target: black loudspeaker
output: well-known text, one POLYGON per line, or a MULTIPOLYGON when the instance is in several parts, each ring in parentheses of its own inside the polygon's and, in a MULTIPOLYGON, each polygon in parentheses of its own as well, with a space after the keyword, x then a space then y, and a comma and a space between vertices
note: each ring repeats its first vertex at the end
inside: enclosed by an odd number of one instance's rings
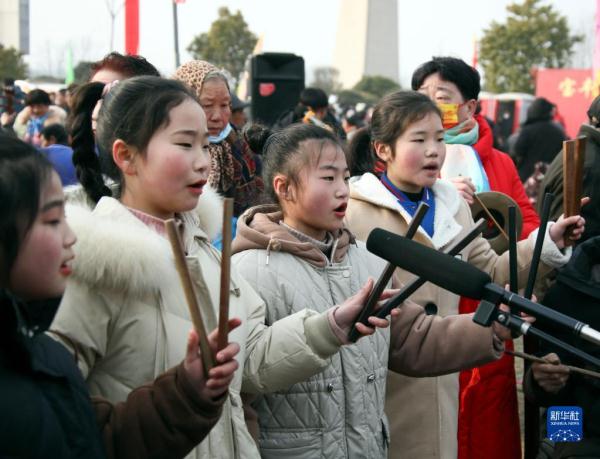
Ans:
POLYGON ((272 126, 284 112, 293 109, 299 101, 300 92, 304 89, 305 71, 303 58, 294 54, 284 53, 264 53, 251 57, 251 109, 252 121, 272 126))

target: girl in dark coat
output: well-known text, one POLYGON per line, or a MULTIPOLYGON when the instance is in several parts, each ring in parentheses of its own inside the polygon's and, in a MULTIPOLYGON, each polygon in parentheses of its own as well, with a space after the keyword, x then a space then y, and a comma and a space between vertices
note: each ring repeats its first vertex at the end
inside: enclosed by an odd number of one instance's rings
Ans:
MULTIPOLYGON (((55 458, 102 458, 183 457, 204 438, 219 418, 224 397, 237 365, 233 358, 239 349, 238 344, 231 344, 217 355, 218 365, 205 377, 198 349, 198 336, 192 332, 189 337, 186 358, 180 365, 158 377, 153 383, 139 388, 131 393, 126 402, 114 406, 100 399, 91 399, 73 356, 62 345, 43 334, 35 335, 28 325, 28 310, 43 307, 41 300, 62 295, 73 257, 72 247, 76 240, 64 217, 64 201, 60 179, 48 161, 33 148, 18 140, 4 137, 0 140, 0 309, 0 446, 0 457, 55 458)), ((209 336, 210 343, 216 347, 216 331, 209 336)), ((239 320, 231 319, 230 327, 239 326, 239 320)))

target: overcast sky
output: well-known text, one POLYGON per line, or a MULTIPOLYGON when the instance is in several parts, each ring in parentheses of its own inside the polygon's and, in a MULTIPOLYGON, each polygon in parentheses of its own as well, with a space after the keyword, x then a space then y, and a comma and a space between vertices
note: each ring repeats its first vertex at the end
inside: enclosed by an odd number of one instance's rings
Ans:
MULTIPOLYGON (((182 63, 191 58, 185 50, 195 35, 207 31, 220 6, 227 6, 232 10, 240 10, 254 33, 265 35, 264 51, 292 52, 304 56, 308 83, 315 67, 332 65, 338 14, 345 0, 187 0, 179 6, 179 38, 182 63)), ((75 64, 80 60, 97 60, 109 51, 111 22, 107 4, 113 4, 118 11, 114 25, 114 50, 124 51, 124 11, 119 6, 123 0, 30 0, 31 54, 28 59, 33 73, 63 75, 65 50, 71 46, 75 64)), ((399 0, 399 24, 400 82, 407 87, 412 71, 421 63, 436 55, 453 55, 471 61, 474 37, 480 37, 492 20, 504 20, 506 16, 505 6, 513 0, 456 0, 449 2, 438 0, 399 0)), ((175 68, 173 44, 172 0, 140 0, 140 52, 166 75, 170 75, 175 68)), ((588 40, 579 47, 574 60, 574 66, 587 66, 591 65, 592 39, 594 28, 595 0, 546 0, 568 18, 572 32, 585 34, 588 40)))

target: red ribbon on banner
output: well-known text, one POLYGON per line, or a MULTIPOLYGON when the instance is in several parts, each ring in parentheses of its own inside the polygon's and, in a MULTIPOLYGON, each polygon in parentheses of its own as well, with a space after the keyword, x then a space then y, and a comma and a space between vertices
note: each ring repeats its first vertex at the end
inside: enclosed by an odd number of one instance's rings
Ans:
POLYGON ((125 50, 126 54, 138 54, 139 44, 139 0, 126 0, 125 7, 125 50))

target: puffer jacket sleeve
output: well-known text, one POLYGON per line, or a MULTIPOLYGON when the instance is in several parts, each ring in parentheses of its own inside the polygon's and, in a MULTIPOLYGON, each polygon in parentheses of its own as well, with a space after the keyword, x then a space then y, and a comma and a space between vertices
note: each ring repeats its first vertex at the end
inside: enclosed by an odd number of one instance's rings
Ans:
POLYGON ((416 377, 435 376, 452 373, 461 370, 476 367, 500 358, 504 349, 502 341, 493 334, 492 329, 479 326, 473 322, 473 314, 456 315, 444 317, 436 315, 427 315, 422 307, 408 300, 401 306, 399 316, 392 319, 388 368, 395 372, 416 377))
POLYGON ((101 431, 108 458, 183 458, 198 444, 204 439, 220 417, 222 405, 227 396, 214 400, 200 394, 187 378, 182 364, 160 375, 154 382, 137 388, 129 394, 126 401, 114 405, 103 399, 94 397, 92 400, 98 425, 101 431))
POLYGON ((115 304, 97 291, 93 291, 83 284, 74 280, 70 280, 55 317, 48 332, 50 336, 58 340, 63 344, 76 356, 78 365, 85 380, 93 368, 97 359, 102 358, 106 352, 109 335, 109 328, 120 312, 120 305, 115 304))
MULTIPOLYGON (((509 281, 509 251, 505 251, 502 255, 498 255, 484 238, 480 236, 471 243, 468 249, 468 262, 491 276, 494 282, 502 286, 506 285, 509 281)), ((571 248, 566 248, 563 254, 549 236, 549 228, 554 223, 550 222, 547 227, 541 257, 541 262, 538 269, 538 278, 541 279, 553 269, 565 265, 570 258, 571 248)), ((525 286, 531 265, 533 251, 538 232, 536 229, 524 240, 517 242, 518 282, 520 288, 525 286)), ((467 205, 463 200, 459 214, 459 221, 465 228, 475 226, 467 205)))
POLYGON ((305 380, 318 373, 330 363, 329 357, 337 352, 341 344, 330 327, 326 312, 322 314, 307 309, 297 312, 277 321, 270 326, 265 325, 265 316, 266 308, 264 299, 269 302, 283 302, 277 280, 269 271, 260 269, 257 251, 250 250, 235 255, 233 259, 235 266, 244 278, 242 289, 248 292, 248 333, 242 390, 246 393, 263 393, 284 389, 300 381, 305 380), (257 295, 251 286, 261 293, 262 298, 257 295))

